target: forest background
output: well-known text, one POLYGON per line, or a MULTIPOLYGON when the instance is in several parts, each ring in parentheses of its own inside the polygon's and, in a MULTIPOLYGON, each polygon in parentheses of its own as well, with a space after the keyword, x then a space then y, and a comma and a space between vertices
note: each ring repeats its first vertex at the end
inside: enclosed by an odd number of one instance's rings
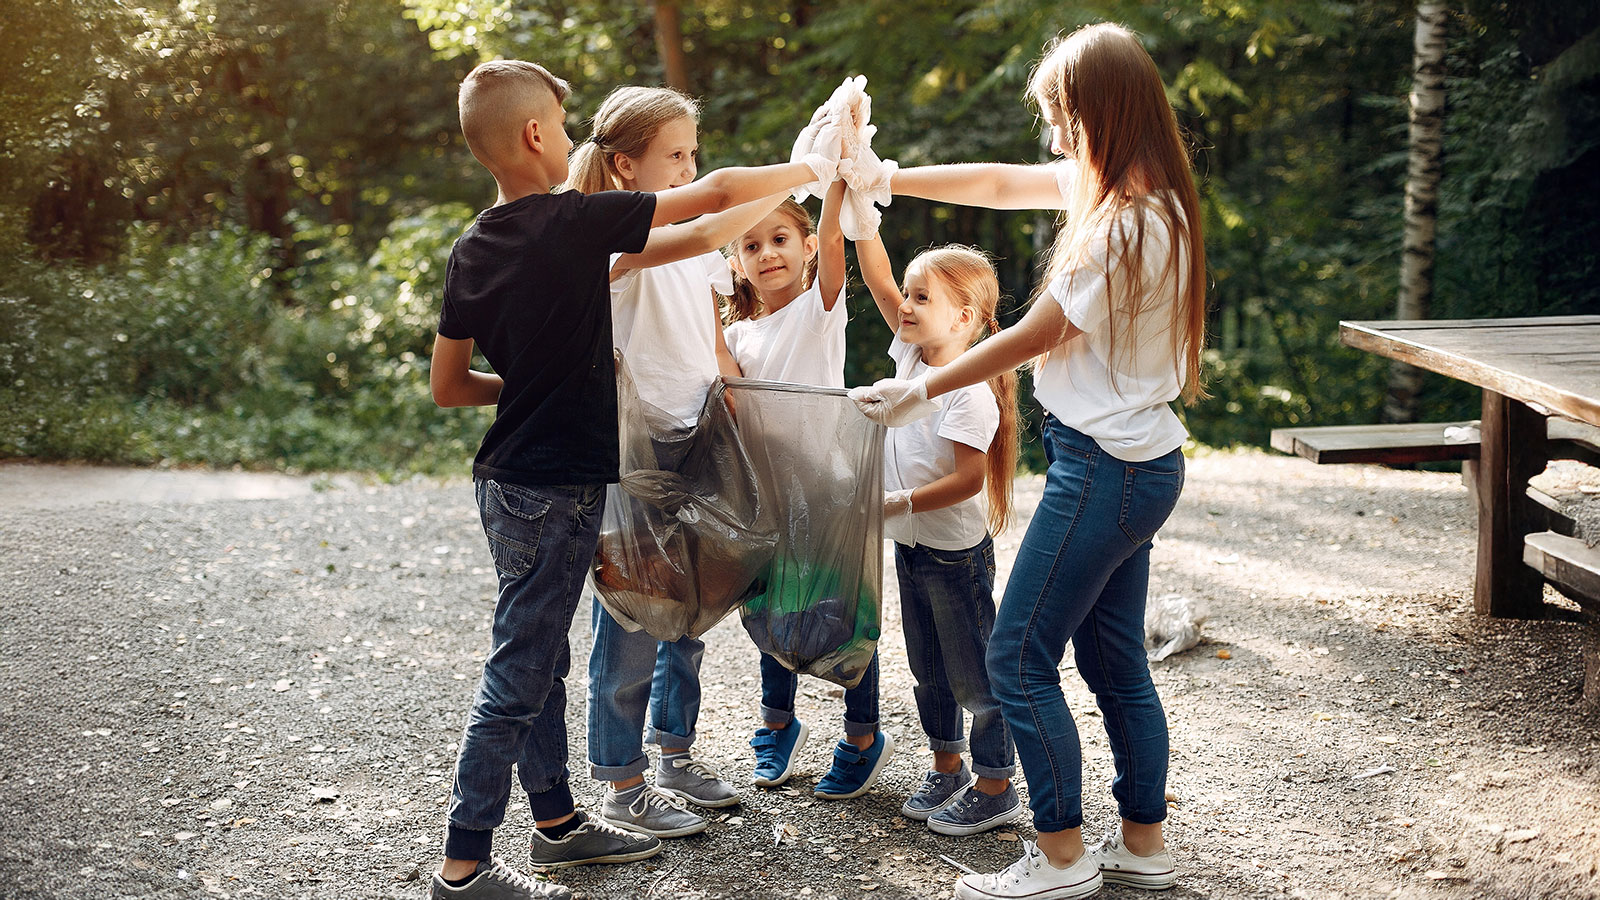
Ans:
MULTIPOLYGON (((189 463, 294 470, 363 469, 389 475, 464 471, 493 410, 437 410, 428 397, 428 362, 449 246, 493 194, 493 183, 466 151, 456 123, 455 88, 474 63, 501 56, 536 60, 575 83, 570 130, 579 141, 599 100, 620 83, 675 83, 703 100, 701 169, 785 160, 795 132, 845 74, 868 75, 880 154, 908 164, 1048 159, 1023 86, 1045 43, 1056 34, 1093 21, 1115 20, 1139 32, 1161 70, 1194 150, 1209 252, 1211 345, 1204 363, 1212 398, 1183 412, 1196 439, 1206 445, 1264 444, 1274 426, 1376 421, 1384 397, 1385 363, 1338 345, 1338 320, 1393 317, 1398 287, 1415 5, 1401 0, 1198 0, 1189 3, 877 0, 846 2, 556 2, 548 0, 42 0, 6 0, 0 11, 0 457, 189 463)), ((1444 145, 1433 318, 1600 313, 1600 3, 1465 0, 1450 5, 1444 145)), ((1049 214, 997 212, 900 199, 885 211, 884 238, 899 265, 924 246, 956 240, 996 255, 1012 321, 1030 296, 1055 224, 1049 214)), ((858 283, 851 288, 847 383, 888 374, 887 332, 858 283)), ((1432 420, 1476 416, 1477 395, 1443 379, 1427 381, 1418 414, 1432 420)))

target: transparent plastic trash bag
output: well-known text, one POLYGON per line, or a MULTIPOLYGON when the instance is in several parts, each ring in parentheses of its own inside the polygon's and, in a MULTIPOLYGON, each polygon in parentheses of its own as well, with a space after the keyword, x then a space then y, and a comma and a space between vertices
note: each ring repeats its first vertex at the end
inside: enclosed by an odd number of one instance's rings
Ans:
POLYGON ((1201 627, 1208 617, 1203 604, 1199 601, 1173 593, 1150 600, 1147 604, 1145 619, 1145 644, 1148 661, 1159 661, 1197 645, 1201 636, 1201 627))
POLYGON ((701 636, 750 597, 753 584, 770 563, 779 535, 773 510, 764 504, 759 480, 723 400, 724 383, 714 383, 696 424, 687 429, 674 417, 641 400, 620 353, 616 354, 621 483, 609 486, 592 576, 601 604, 630 632, 642 628, 658 641, 701 636))
POLYGON ((882 542, 882 457, 885 428, 866 419, 842 389, 735 378, 726 384, 737 411, 737 426, 746 451, 761 480, 761 492, 775 514, 778 526, 777 543, 770 565, 761 574, 741 612, 743 623, 757 647, 791 670, 811 674, 848 687, 858 684, 875 652, 881 626, 882 542))

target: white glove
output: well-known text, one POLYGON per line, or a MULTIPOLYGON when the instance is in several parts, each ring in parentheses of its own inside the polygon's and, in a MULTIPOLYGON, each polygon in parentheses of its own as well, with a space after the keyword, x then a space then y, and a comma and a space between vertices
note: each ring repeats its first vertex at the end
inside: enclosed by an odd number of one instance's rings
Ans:
POLYGON ((908 517, 914 512, 912 504, 912 490, 903 489, 884 493, 883 513, 885 524, 903 517, 908 517))
POLYGON ((894 379, 882 379, 870 386, 862 386, 851 389, 848 394, 865 416, 875 422, 891 427, 899 427, 926 417, 939 409, 941 404, 928 398, 925 377, 914 380, 894 379))
POLYGON ((817 180, 797 187, 793 193, 794 200, 801 203, 810 195, 822 196, 828 186, 837 176, 842 136, 826 104, 817 109, 808 125, 798 135, 791 152, 791 162, 804 162, 811 168, 817 180))

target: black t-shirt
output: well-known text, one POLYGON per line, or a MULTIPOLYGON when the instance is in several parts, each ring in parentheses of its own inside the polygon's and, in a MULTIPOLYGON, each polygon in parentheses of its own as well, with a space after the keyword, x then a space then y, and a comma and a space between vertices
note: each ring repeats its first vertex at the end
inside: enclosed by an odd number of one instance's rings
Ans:
POLYGON ((448 264, 438 334, 450 339, 473 339, 504 384, 494 419, 473 463, 475 476, 528 485, 613 483, 618 480, 619 460, 615 376, 612 352, 612 321, 608 286, 610 254, 644 249, 655 210, 655 194, 615 191, 586 194, 571 192, 536 194, 484 211, 454 245, 448 264))

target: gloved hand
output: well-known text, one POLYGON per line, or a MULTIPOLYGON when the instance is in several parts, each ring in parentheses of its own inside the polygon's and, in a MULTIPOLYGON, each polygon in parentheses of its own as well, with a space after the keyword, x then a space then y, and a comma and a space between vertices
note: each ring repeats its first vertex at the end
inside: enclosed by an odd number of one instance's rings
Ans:
POLYGON ((891 427, 899 427, 926 417, 940 408, 940 404, 927 397, 926 377, 914 380, 894 379, 882 379, 872 385, 853 388, 847 393, 865 416, 875 422, 891 427))
POLYGON ((830 183, 837 177, 842 143, 842 134, 828 106, 824 104, 815 111, 811 120, 797 137, 791 152, 791 162, 805 162, 812 170, 817 180, 797 187, 793 193, 794 200, 801 203, 810 195, 822 196, 830 183))
POLYGON ((883 513, 885 524, 903 517, 908 517, 914 512, 912 501, 912 490, 903 489, 884 493, 883 513))

